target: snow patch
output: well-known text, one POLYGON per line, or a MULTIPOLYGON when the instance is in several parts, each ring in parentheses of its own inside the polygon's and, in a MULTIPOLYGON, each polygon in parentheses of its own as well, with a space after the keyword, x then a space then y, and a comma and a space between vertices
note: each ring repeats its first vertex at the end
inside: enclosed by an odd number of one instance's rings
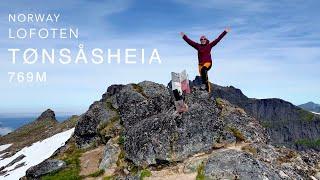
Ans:
POLYGON ((10 147, 12 144, 3 144, 5 145, 0 145, 0 152, 10 147))
POLYGON ((0 154, 0 160, 4 159, 2 157, 7 154, 9 153, 7 152, 0 154))
POLYGON ((26 170, 33 166, 34 166, 42 162, 48 158, 59 148, 64 145, 66 141, 70 138, 74 131, 74 128, 73 128, 66 131, 56 134, 53 136, 38 142, 34 143, 30 146, 29 147, 25 147, 18 152, 14 155, 8 158, 2 159, 0 161, 0 167, 4 166, 8 164, 16 158, 22 154, 26 156, 23 159, 8 167, 3 170, 10 171, 0 176, 0 180, 3 179, 18 179, 24 176, 25 176, 26 170), (16 169, 15 170, 16 165, 23 163, 25 165, 16 169))
POLYGON ((320 115, 320 113, 314 112, 310 111, 315 114, 320 115))

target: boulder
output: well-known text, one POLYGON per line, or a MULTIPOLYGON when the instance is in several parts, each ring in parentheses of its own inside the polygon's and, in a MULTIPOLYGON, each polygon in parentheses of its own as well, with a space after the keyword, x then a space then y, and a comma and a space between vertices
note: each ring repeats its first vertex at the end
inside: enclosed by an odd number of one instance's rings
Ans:
POLYGON ((30 167, 26 172, 26 176, 28 179, 37 178, 44 175, 52 172, 57 171, 66 167, 66 163, 64 161, 60 160, 52 159, 53 160, 48 159, 50 160, 46 160, 39 164, 35 166, 30 167))
POLYGON ((107 109, 106 110, 106 106, 103 102, 97 101, 90 106, 88 111, 85 113, 81 115, 75 128, 74 135, 76 142, 77 146, 81 148, 85 148, 89 146, 93 143, 99 141, 99 135, 97 131, 97 128, 100 123, 108 121, 110 116, 107 109))
POLYGON ((118 144, 115 143, 111 140, 109 140, 105 147, 103 158, 100 163, 99 168, 100 169, 108 170, 106 169, 108 169, 117 162, 119 154, 121 150, 118 144))

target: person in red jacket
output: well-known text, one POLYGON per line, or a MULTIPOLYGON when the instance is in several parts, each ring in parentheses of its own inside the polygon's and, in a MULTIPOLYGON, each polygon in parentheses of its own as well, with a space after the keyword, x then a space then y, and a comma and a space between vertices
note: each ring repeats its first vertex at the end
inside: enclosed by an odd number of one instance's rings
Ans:
POLYGON ((180 33, 184 40, 191 46, 195 48, 198 52, 198 66, 202 81, 203 84, 202 89, 206 89, 209 93, 211 90, 210 84, 208 80, 208 72, 211 68, 212 65, 211 50, 230 30, 230 28, 226 28, 216 39, 210 42, 204 35, 200 37, 200 44, 191 40, 182 32, 180 33))

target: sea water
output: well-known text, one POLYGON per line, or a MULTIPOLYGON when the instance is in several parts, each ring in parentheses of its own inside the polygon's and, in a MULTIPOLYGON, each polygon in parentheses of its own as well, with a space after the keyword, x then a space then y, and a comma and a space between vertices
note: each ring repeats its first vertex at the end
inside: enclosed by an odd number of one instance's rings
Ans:
MULTIPOLYGON (((13 131, 18 128, 35 120, 36 120, 37 116, 33 117, 29 116, 20 116, 22 117, 16 116, 12 117, 8 116, 1 116, 0 114, 0 135, 4 135, 12 131, 13 131)), ((62 122, 70 117, 70 116, 65 115, 63 116, 56 116, 56 119, 60 122, 62 122)))

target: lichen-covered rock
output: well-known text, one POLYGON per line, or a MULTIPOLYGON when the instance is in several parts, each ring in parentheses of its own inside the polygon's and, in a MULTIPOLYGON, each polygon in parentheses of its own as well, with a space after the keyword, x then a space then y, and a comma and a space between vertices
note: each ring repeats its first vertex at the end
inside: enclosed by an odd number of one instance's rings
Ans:
POLYGON ((123 87, 125 87, 125 85, 117 84, 113 85, 112 85, 107 88, 107 92, 106 93, 102 95, 102 99, 105 99, 103 100, 107 99, 107 98, 112 96, 120 92, 123 87))
POLYGON ((78 147, 84 148, 89 146, 94 142, 99 140, 99 135, 97 131, 97 128, 100 123, 108 121, 110 116, 106 107, 105 103, 98 101, 96 101, 90 106, 88 111, 80 116, 79 120, 75 128, 74 136, 78 147))
POLYGON ((309 176, 314 174, 319 168, 317 167, 317 163, 320 162, 320 154, 312 151, 306 152, 301 152, 290 149, 283 147, 279 147, 277 148, 269 144, 257 143, 251 145, 253 150, 254 148, 256 153, 255 158, 268 164, 274 168, 272 169, 278 170, 279 176, 282 170, 281 176, 285 179, 285 175, 290 177, 290 179, 309 179, 309 176))
POLYGON ((116 95, 118 108, 121 118, 126 128, 128 128, 138 122, 150 116, 155 115, 164 111, 168 110, 171 105, 170 97, 168 89, 162 85, 150 82, 141 82, 143 83, 129 85, 121 90, 119 94, 116 95), (151 90, 144 91, 144 89, 149 89, 149 85, 151 90))
MULTIPOLYGON (((210 151, 215 144, 221 141, 235 141, 237 138, 230 138, 238 135, 244 136, 242 140, 255 141, 265 141, 262 127, 257 124, 255 120, 236 108, 224 109, 220 108, 215 100, 210 98, 209 94, 196 88, 193 89, 191 94, 186 95, 185 100, 189 107, 189 111, 182 114, 177 114, 168 88, 159 84, 147 81, 137 84, 132 84, 125 87, 116 95, 118 108, 124 128, 123 133, 125 141, 124 148, 126 154, 126 158, 132 160, 135 164, 144 166, 157 163, 163 161, 180 161, 191 155, 200 152, 210 151), (237 135, 233 132, 230 132, 229 126, 237 130, 237 135), (222 115, 222 112, 228 112, 222 115)), ((228 104, 225 106, 232 106, 228 104)))
POLYGON ((114 164, 115 164, 118 159, 118 156, 121 150, 118 144, 114 143, 110 140, 108 142, 105 147, 104 154, 99 166, 99 169, 103 169, 106 170, 112 166, 114 164))
POLYGON ((26 175, 27 179, 31 179, 40 177, 41 176, 52 172, 57 171, 66 167, 66 163, 64 161, 53 159, 52 160, 48 159, 50 160, 45 160, 45 161, 35 166, 31 167, 26 171, 26 175))
POLYGON ((260 161, 255 159, 252 155, 245 152, 234 150, 225 150, 219 151, 214 153, 208 160, 205 164, 205 175, 207 179, 240 179, 249 180, 253 179, 258 180, 272 179, 274 180, 281 179, 278 174, 264 163, 260 161))

